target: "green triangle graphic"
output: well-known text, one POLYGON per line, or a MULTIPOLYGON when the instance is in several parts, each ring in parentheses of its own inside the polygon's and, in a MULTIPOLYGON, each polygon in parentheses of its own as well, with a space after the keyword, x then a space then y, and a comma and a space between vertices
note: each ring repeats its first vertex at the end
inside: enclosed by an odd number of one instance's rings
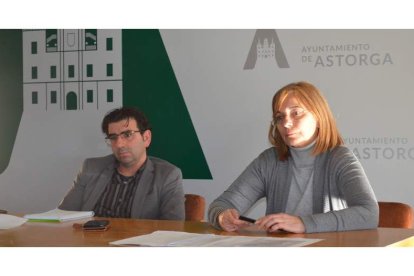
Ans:
POLYGON ((159 30, 122 30, 123 86, 123 106, 136 106, 146 114, 152 126, 153 132, 153 139, 148 154, 165 159, 181 168, 184 179, 213 179, 190 117, 161 37, 159 30))
POLYGON ((0 30, 0 93, 1 97, 0 106, 0 124, 1 128, 0 135, 0 175, 6 169, 9 163, 23 111, 23 75, 22 70, 23 66, 22 47, 22 30, 0 30))

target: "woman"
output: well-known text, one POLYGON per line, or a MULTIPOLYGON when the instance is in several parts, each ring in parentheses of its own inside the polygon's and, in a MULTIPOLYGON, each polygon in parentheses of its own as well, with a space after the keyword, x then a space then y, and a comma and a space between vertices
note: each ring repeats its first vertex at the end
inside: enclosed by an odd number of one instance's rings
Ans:
POLYGON ((221 196, 211 203, 208 213, 209 221, 216 227, 228 231, 234 231, 247 225, 246 221, 238 219, 247 210, 258 200, 266 196, 267 203, 266 214, 254 223, 270 232, 282 230, 294 233, 336 231, 376 228, 378 224, 379 208, 373 191, 360 163, 352 152, 345 146, 327 102, 316 87, 306 82, 290 83, 281 89, 274 95, 272 103, 273 118, 269 131, 269 139, 273 146, 260 154, 221 196))

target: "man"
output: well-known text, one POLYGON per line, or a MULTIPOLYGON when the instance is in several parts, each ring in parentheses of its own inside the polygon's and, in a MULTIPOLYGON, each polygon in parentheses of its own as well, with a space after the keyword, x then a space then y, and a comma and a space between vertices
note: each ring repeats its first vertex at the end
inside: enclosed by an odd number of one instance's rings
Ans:
POLYGON ((184 204, 184 196, 181 171, 173 165, 158 158, 147 156, 146 149, 150 146, 152 136, 149 124, 144 114, 133 108, 124 107, 110 112, 102 120, 102 130, 106 135, 106 141, 112 149, 113 154, 103 157, 86 159, 81 170, 77 176, 72 187, 64 198, 58 208, 65 210, 93 210, 96 216, 107 217, 119 217, 147 219, 184 220, 185 215, 184 204))

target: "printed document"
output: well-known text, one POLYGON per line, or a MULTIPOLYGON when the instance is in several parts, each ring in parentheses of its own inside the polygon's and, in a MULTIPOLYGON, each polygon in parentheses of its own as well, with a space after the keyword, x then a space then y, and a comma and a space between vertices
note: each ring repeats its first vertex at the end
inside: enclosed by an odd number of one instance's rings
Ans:
POLYGON ((171 231, 156 231, 150 234, 138 236, 117 241, 110 242, 111 245, 126 246, 140 246, 163 247, 294 247, 305 246, 322 240, 320 239, 290 238, 267 237, 247 236, 223 236, 212 234, 198 234, 185 232, 171 231))

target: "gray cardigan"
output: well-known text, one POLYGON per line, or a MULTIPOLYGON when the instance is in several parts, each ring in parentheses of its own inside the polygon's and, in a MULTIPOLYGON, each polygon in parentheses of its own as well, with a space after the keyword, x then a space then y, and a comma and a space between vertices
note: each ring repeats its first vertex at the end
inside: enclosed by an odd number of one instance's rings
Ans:
MULTIPOLYGON (((313 190, 313 215, 301 216, 307 233, 333 231, 339 231, 376 228, 378 224, 379 210, 375 195, 367 177, 360 163, 352 152, 346 146, 341 146, 334 149, 318 155, 315 159, 313 190)), ((219 228, 217 220, 218 215, 226 209, 235 208, 242 214, 248 210, 257 200, 266 197, 267 202, 266 215, 285 212, 292 175, 293 160, 290 156, 286 161, 279 161, 275 148, 272 147, 261 153, 244 171, 223 194, 209 205, 208 216, 210 223, 219 228)))
MULTIPOLYGON (((148 219, 179 220, 185 220, 184 199, 181 170, 168 162, 158 158, 152 157, 148 157, 147 162, 138 184, 132 206, 131 213, 131 218, 148 219)), ((113 154, 103 157, 86 159, 81 170, 77 176, 72 187, 62 201, 58 208, 65 210, 75 210, 79 211, 92 210, 112 178, 117 162, 113 154)))

